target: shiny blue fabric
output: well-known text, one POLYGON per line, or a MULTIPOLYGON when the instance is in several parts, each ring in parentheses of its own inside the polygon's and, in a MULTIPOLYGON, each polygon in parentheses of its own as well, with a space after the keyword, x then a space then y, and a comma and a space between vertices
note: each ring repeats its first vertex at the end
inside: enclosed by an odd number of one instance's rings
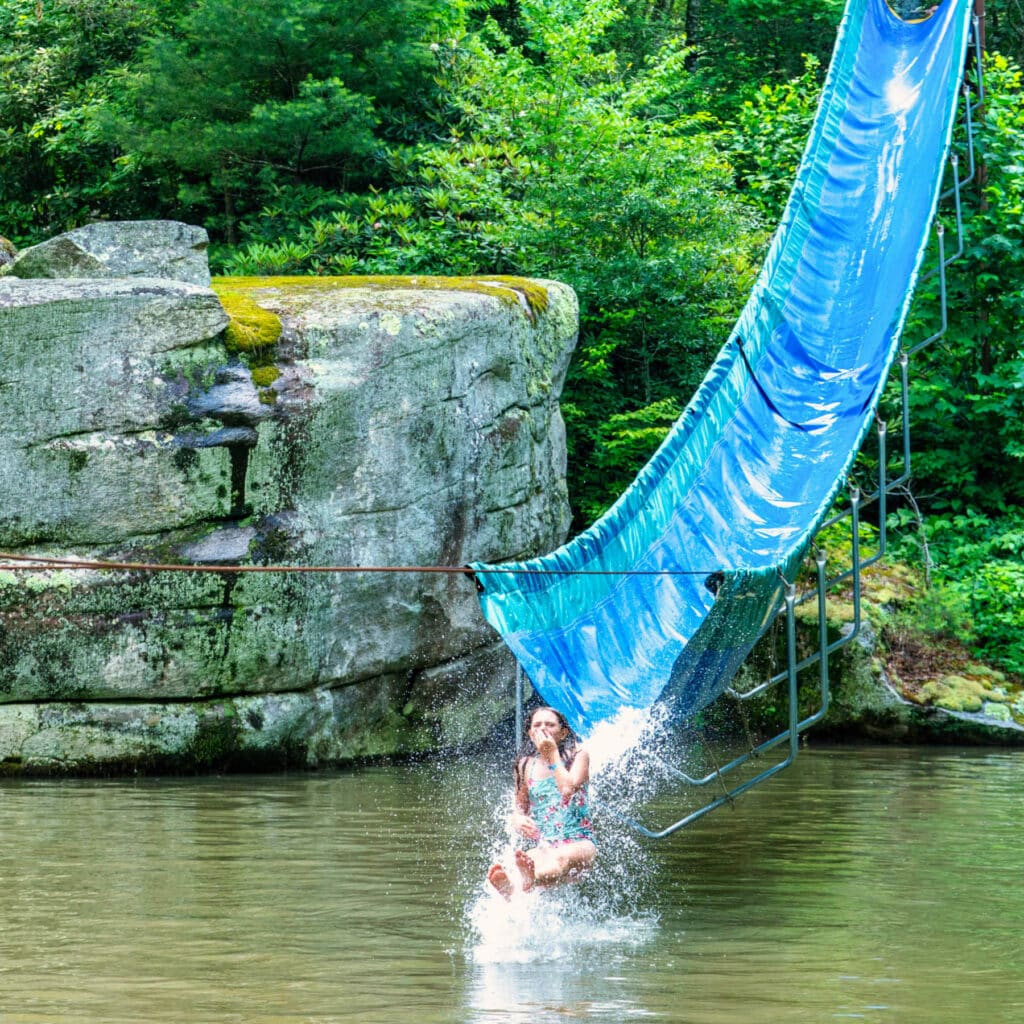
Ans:
POLYGON ((748 303, 703 383, 659 450, 613 507, 589 529, 548 556, 503 566, 475 565, 483 612, 513 650, 539 694, 584 734, 623 707, 646 708, 664 696, 682 716, 698 711, 720 694, 772 617, 780 595, 780 572, 790 579, 844 480, 866 432, 895 354, 936 206, 954 118, 970 22, 970 0, 945 0, 933 16, 918 24, 903 23, 882 0, 849 0, 817 115, 790 200, 748 303))

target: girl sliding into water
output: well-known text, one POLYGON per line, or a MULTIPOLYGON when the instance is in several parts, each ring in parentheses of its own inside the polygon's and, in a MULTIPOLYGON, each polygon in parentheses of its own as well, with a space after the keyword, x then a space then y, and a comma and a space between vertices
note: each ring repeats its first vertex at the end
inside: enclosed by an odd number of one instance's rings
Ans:
POLYGON ((592 863, 596 855, 587 796, 590 760, 588 752, 581 747, 562 714, 548 707, 538 707, 532 713, 523 745, 517 755, 514 770, 514 811, 511 822, 516 832, 534 846, 514 851, 515 867, 511 873, 502 863, 494 863, 488 871, 487 880, 505 899, 510 899, 517 888, 525 892, 537 886, 550 886, 577 879, 592 863))

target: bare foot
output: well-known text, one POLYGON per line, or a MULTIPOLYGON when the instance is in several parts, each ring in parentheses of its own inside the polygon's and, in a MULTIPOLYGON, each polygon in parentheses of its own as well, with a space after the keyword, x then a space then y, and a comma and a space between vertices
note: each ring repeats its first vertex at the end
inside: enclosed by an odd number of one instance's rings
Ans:
POLYGON ((522 888, 525 893, 529 891, 535 886, 535 866, 533 861, 524 850, 515 850, 515 857, 516 865, 522 877, 522 888))
POLYGON ((488 882, 494 887, 503 898, 510 900, 514 891, 514 887, 504 867, 499 863, 495 863, 489 869, 487 875, 488 882))

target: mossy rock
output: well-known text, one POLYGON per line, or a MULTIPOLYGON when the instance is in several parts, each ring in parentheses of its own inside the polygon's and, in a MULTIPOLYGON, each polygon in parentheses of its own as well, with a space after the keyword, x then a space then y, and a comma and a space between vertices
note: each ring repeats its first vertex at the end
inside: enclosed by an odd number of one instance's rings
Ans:
POLYGON ((987 717, 997 721, 1010 722, 1014 720, 1010 709, 1006 704, 989 701, 986 701, 981 708, 982 713, 987 717))
MULTIPOLYGON (((837 629, 855 620, 855 606, 853 601, 842 598, 830 598, 826 602, 826 620, 830 629, 837 629)), ((798 621, 810 624, 818 624, 818 604, 816 599, 796 606, 795 613, 798 621)))
POLYGON ((251 371, 251 375, 254 385, 260 388, 268 388, 280 377, 281 372, 277 366, 271 364, 254 367, 251 371))
POLYGON ((1005 703, 1009 698, 1004 694, 992 689, 979 679, 963 675, 949 674, 938 680, 929 682, 921 686, 918 703, 930 703, 951 711, 980 712, 986 703, 1005 703))
POLYGON ((210 768, 225 765, 238 755, 241 748, 242 729, 236 711, 229 702, 222 705, 213 705, 197 718, 195 734, 191 753, 193 764, 198 768, 210 768))

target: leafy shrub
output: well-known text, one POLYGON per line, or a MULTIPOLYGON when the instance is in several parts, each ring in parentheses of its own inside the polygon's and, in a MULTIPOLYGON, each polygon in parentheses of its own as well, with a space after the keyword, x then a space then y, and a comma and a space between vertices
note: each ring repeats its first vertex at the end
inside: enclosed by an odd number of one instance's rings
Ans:
MULTIPOLYGON (((976 655, 1011 672, 1024 673, 1024 513, 1017 511, 1002 517, 992 517, 975 509, 962 512, 930 517, 922 523, 933 562, 934 594, 921 603, 918 613, 934 629, 945 620, 948 629, 972 644, 976 655)), ((906 537, 894 547, 895 556, 912 559, 918 542, 906 537)), ((898 512, 891 519, 892 529, 900 530, 898 512)))

